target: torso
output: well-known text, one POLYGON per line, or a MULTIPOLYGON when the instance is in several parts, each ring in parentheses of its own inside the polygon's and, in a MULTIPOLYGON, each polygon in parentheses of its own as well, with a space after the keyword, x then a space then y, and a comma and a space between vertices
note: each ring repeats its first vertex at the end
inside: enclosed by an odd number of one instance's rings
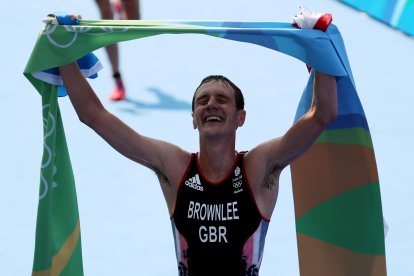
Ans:
POLYGON ((202 172, 198 165, 196 155, 193 154, 191 160, 178 191, 174 212, 171 218, 175 243, 178 266, 180 275, 213 275, 217 276, 224 275, 257 275, 260 266, 267 229, 269 221, 262 217, 250 189, 244 169, 244 154, 240 153, 228 174, 223 180, 217 183, 212 183, 204 177, 202 172))

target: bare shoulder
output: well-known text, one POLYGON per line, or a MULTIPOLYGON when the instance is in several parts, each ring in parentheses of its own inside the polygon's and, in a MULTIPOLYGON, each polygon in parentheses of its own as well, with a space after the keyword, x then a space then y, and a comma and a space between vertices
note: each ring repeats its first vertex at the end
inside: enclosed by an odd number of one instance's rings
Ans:
POLYGON ((265 217, 270 218, 274 208, 277 199, 279 187, 279 180, 280 174, 283 168, 278 161, 278 153, 277 149, 280 145, 280 138, 276 138, 259 145, 245 154, 245 166, 246 176, 257 205, 260 211, 265 217))
POLYGON ((280 138, 276 138, 258 145, 246 153, 245 157, 245 161, 246 171, 249 176, 249 181, 251 186, 258 188, 262 188, 270 185, 273 181, 269 182, 269 178, 273 178, 275 174, 279 174, 283 167, 281 166, 279 149, 280 145, 280 138))
POLYGON ((172 186, 177 187, 180 183, 181 179, 191 160, 191 153, 185 150, 178 146, 165 142, 161 142, 157 144, 162 148, 162 153, 161 164, 160 168, 156 168, 155 172, 156 172, 159 178, 162 177, 172 186))
POLYGON ((153 169, 157 176, 167 204, 170 215, 172 214, 174 209, 178 191, 183 177, 190 163, 192 154, 175 145, 170 144, 166 142, 159 142, 160 150, 164 151, 162 155, 161 161, 159 167, 153 169))
POLYGON ((275 138, 258 145, 249 151, 245 155, 245 160, 247 168, 250 172, 256 172, 264 174, 268 174, 269 172, 273 171, 275 167, 281 166, 280 162, 281 156, 280 157, 281 138, 275 138))

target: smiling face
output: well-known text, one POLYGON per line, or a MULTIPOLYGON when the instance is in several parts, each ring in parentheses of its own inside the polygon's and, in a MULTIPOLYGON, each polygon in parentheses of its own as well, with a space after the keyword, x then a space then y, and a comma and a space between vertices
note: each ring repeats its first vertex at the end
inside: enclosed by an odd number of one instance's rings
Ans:
POLYGON ((236 99, 236 93, 233 87, 222 80, 211 80, 200 85, 195 93, 193 103, 193 126, 200 131, 200 135, 208 137, 211 136, 234 135, 237 128, 243 125, 245 118, 245 110, 237 108, 236 99))

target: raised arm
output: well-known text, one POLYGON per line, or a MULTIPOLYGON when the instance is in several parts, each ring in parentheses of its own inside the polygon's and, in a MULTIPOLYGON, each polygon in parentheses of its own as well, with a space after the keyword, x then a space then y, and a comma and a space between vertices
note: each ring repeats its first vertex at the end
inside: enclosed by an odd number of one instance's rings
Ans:
POLYGON ((80 120, 91 128, 111 145, 112 147, 125 156, 151 169, 156 172, 158 176, 164 179, 171 184, 177 185, 176 183, 181 176, 176 173, 177 169, 181 169, 186 166, 189 160, 189 154, 178 147, 174 145, 144 136, 136 132, 112 114, 106 110, 87 81, 82 75, 76 63, 72 63, 59 68, 70 99, 77 113, 80 120))
POLYGON ((308 112, 301 117, 282 137, 273 139, 261 144, 254 148, 246 154, 246 164, 248 172, 248 178, 254 195, 259 208, 264 215, 270 217, 274 207, 277 197, 278 189, 278 181, 280 173, 284 168, 308 150, 327 125, 335 119, 337 115, 337 99, 336 82, 335 77, 324 74, 319 72, 315 72, 314 77, 313 98, 311 106, 308 112))
POLYGON ((252 153, 262 160, 260 164, 266 164, 266 170, 274 170, 276 167, 281 169, 285 167, 309 149, 326 126, 336 118, 337 114, 337 100, 336 81, 335 77, 315 71, 314 78, 313 97, 311 106, 308 112, 301 117, 282 137, 273 139, 258 146, 252 150, 252 153))
POLYGON ((316 71, 315 70, 314 79, 314 83, 312 103, 309 111, 300 118, 275 145, 276 152, 275 153, 276 161, 275 165, 282 167, 282 168, 288 165, 304 153, 310 148, 327 125, 336 119, 337 113, 337 98, 336 81, 335 77, 316 71))

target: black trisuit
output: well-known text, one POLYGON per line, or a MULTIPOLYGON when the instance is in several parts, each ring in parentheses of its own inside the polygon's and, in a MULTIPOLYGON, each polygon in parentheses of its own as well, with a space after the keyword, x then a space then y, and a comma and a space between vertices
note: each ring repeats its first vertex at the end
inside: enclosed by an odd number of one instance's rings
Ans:
POLYGON ((174 236, 179 275, 202 276, 223 276, 258 275, 263 251, 265 238, 269 222, 260 213, 251 192, 243 166, 244 153, 239 153, 232 168, 224 179, 217 183, 211 183, 204 177, 197 160, 197 154, 192 154, 191 161, 182 179, 179 189, 174 213, 171 218, 173 232, 174 236))

